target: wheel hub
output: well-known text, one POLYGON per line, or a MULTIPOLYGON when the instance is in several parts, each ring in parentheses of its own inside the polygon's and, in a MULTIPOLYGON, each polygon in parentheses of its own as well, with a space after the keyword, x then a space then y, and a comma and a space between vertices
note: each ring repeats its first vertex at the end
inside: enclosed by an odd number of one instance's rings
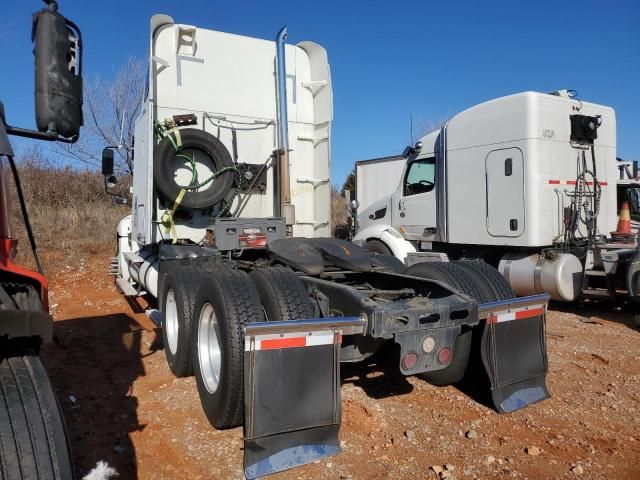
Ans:
POLYGON ((164 327, 166 331, 166 335, 170 352, 174 355, 176 354, 178 347, 179 326, 177 306, 173 289, 169 289, 166 296, 165 303, 165 323, 164 327))
POLYGON ((198 340, 197 344, 199 365, 204 386, 210 394, 215 393, 219 385, 221 370, 221 352, 219 336, 219 327, 213 306, 209 303, 205 303, 202 308, 200 313, 198 325, 198 340))

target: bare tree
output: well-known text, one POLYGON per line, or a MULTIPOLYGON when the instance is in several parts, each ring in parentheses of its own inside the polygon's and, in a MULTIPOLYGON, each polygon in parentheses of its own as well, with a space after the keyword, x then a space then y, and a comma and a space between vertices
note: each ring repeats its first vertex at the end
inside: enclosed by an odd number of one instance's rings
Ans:
POLYGON ((146 82, 147 62, 140 58, 130 57, 125 65, 120 68, 112 81, 105 81, 99 77, 92 78, 85 82, 83 115, 85 124, 78 142, 74 144, 57 144, 55 148, 58 153, 69 159, 94 166, 99 166, 102 149, 106 146, 117 146, 116 169, 122 172, 132 174, 133 168, 133 149, 134 123, 140 112, 146 82))
POLYGON ((452 116, 444 117, 439 118, 441 119, 434 119, 422 116, 418 116, 413 118, 412 123, 412 134, 414 142, 418 140, 422 137, 434 131, 442 128, 452 116))

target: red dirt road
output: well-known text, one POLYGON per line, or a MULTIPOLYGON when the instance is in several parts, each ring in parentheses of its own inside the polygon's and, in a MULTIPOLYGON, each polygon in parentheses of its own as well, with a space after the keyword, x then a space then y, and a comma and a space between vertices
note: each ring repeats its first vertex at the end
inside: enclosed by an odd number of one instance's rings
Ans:
MULTIPOLYGON (((547 324, 550 370, 547 382, 553 398, 510 415, 499 415, 483 404, 477 394, 452 387, 437 388, 415 378, 406 378, 393 373, 393 362, 346 366, 342 368, 343 423, 340 435, 343 454, 272 477, 280 479, 327 479, 440 478, 431 467, 450 466, 441 474, 450 478, 536 478, 640 479, 640 333, 633 323, 633 315, 607 307, 586 304, 565 312, 551 311, 547 324)), ((213 479, 242 478, 242 430, 217 431, 210 427, 200 407, 194 379, 175 379, 167 367, 159 334, 143 313, 136 313, 116 290, 108 271, 105 256, 85 266, 64 269, 51 277, 51 303, 56 323, 56 342, 44 348, 43 357, 64 410, 79 477, 85 474, 101 459, 117 469, 122 479, 213 479)))

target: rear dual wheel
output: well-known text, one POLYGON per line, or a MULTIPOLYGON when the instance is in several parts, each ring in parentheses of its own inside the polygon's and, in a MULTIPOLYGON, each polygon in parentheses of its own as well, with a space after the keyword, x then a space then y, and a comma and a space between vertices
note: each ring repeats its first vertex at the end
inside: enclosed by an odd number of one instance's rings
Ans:
POLYGON ((167 274, 163 283, 160 297, 161 301, 162 330, 164 347, 167 362, 172 372, 176 377, 184 377, 193 375, 193 359, 192 346, 193 316, 196 292, 200 283, 202 274, 200 270, 193 267, 176 267, 167 274))
MULTIPOLYGON (((461 260, 453 262, 433 263, 418 263, 408 268, 405 274, 442 281, 482 303, 508 299, 516 296, 506 280, 497 270, 480 260, 461 260)), ((479 337, 481 329, 472 329, 467 328, 456 338, 453 357, 449 365, 443 369, 419 375, 434 385, 446 385, 459 382, 464 376, 468 366, 474 337, 479 337), (475 330, 478 335, 473 335, 475 330)))
MULTIPOLYGON (((405 274, 444 282, 456 289, 477 299, 479 295, 478 287, 469 277, 465 270, 454 264, 448 263, 425 262, 414 264, 406 270, 405 274)), ((464 376, 468 364, 472 341, 472 330, 463 326, 463 329, 456 339, 453 350, 453 356, 449 364, 443 369, 423 373, 418 376, 435 385, 447 385, 459 382, 464 376)))
POLYGON ((194 317, 196 328, 194 333, 193 364, 197 386, 202 406, 210 423, 218 429, 232 428, 241 425, 243 421, 243 411, 244 339, 243 328, 245 322, 264 321, 264 314, 256 288, 246 273, 226 267, 222 267, 203 276, 195 298, 194 317))
POLYGON ((313 317, 314 311, 309 296, 300 279, 292 272, 282 267, 268 267, 254 270, 250 275, 238 270, 222 268, 202 276, 201 284, 195 297, 194 314, 194 334, 193 363, 200 400, 206 415, 212 425, 219 429, 234 427, 243 424, 244 402, 243 394, 244 382, 244 339, 243 328, 245 322, 304 319, 313 317))
POLYGON ((309 319, 314 317, 314 310, 308 293, 303 283, 295 273, 283 267, 278 266, 255 269, 251 272, 250 276, 257 288, 267 321, 309 319))

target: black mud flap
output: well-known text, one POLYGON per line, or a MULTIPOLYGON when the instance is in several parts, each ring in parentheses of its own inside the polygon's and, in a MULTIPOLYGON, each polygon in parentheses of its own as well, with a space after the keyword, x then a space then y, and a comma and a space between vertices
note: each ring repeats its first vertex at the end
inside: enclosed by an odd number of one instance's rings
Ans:
POLYGON ((348 333, 362 332, 363 319, 345 318, 337 321, 326 319, 252 323, 245 325, 244 392, 245 415, 244 430, 244 474, 247 479, 257 478, 309 463, 340 452, 338 436, 341 418, 340 373, 340 346, 343 332, 348 333))
POLYGON ((509 413, 550 397, 546 384, 546 376, 548 368, 546 348, 545 329, 546 310, 549 296, 545 294, 479 305, 480 316, 486 320, 481 342, 481 353, 483 362, 491 383, 491 395, 495 407, 499 413, 509 413))

